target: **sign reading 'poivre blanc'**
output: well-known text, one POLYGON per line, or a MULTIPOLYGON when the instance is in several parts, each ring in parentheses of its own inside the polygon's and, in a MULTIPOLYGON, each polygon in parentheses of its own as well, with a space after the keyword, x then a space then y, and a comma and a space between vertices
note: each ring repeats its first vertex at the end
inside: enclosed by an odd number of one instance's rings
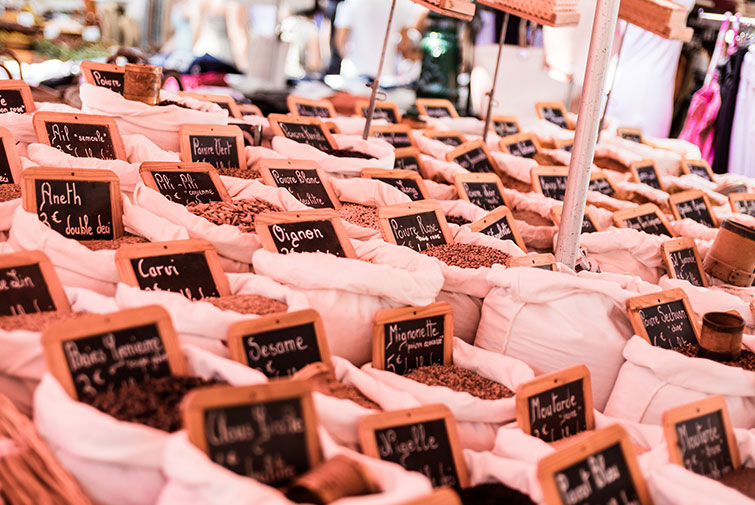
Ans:
POLYGON ((333 191, 327 176, 315 162, 303 160, 279 160, 271 159, 259 161, 260 172, 265 183, 272 186, 286 189, 298 200, 309 207, 317 209, 328 208, 337 209, 341 206, 340 202, 333 191))

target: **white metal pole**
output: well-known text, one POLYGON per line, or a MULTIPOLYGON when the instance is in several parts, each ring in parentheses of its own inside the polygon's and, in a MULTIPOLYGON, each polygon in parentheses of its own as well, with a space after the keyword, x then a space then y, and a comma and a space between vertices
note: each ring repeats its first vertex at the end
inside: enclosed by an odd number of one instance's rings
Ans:
POLYGON ((591 169, 601 116, 602 105, 614 33, 617 23, 620 0, 597 0, 595 15, 581 101, 569 171, 561 221, 556 249, 556 257, 558 261, 574 269, 577 256, 591 169))
POLYGON ((383 45, 376 76, 371 86, 372 90, 369 103, 363 134, 363 139, 367 141, 374 113, 377 95, 379 87, 379 82, 382 71, 388 43, 391 31, 391 27, 396 4, 396 0, 392 0, 383 45))
POLYGON ((500 38, 497 58, 494 73, 492 87, 488 95, 488 104, 483 133, 483 142, 487 143, 487 135, 490 128, 492 117, 492 111, 499 70, 500 63, 502 52, 505 42, 508 26, 510 14, 509 12, 505 12, 500 38))

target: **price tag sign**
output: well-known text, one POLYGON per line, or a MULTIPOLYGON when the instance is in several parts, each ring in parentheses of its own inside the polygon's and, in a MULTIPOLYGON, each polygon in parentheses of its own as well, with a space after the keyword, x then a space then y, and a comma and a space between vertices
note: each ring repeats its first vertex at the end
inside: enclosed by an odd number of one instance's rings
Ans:
POLYGON ((323 119, 336 117, 336 113, 333 104, 327 100, 314 100, 292 95, 288 95, 287 100, 287 104, 290 114, 294 116, 305 117, 314 117, 323 119))
POLYGON ((508 205, 504 196, 504 187, 498 175, 492 173, 478 174, 468 173, 470 174, 456 174, 454 183, 458 194, 461 199, 468 201, 487 211, 491 211, 499 207, 508 205))
POLYGON ((627 309, 634 332, 648 341, 651 345, 671 350, 698 343, 700 332, 699 326, 687 297, 682 289, 678 288, 634 297, 627 300, 627 309))
POLYGON ((518 119, 514 116, 498 115, 494 115, 491 119, 494 130, 497 135, 501 137, 505 137, 518 134, 522 132, 518 119))
POLYGON ((733 212, 745 214, 755 217, 755 193, 733 193, 728 195, 728 198, 733 212))
POLYGON ((507 207, 502 206, 495 209, 479 220, 474 222, 469 225, 471 231, 484 234, 500 240, 512 240, 523 252, 527 252, 526 246, 520 234, 512 213, 507 207))
POLYGON ((125 150, 120 134, 115 121, 112 117, 107 116, 40 111, 34 114, 33 123, 37 138, 40 143, 54 147, 67 154, 77 157, 110 160, 116 159, 127 161, 125 150))
POLYGON ((183 205, 191 203, 207 203, 215 201, 231 202, 231 199, 215 168, 208 163, 147 162, 143 162, 140 167, 140 175, 145 185, 157 191, 171 201, 183 205))
POLYGON ((635 182, 645 184, 655 189, 665 190, 655 164, 653 160, 642 160, 631 163, 630 169, 635 182))
POLYGON ((22 80, 15 80, 12 79, 0 81, 0 114, 10 112, 19 114, 34 113, 36 109, 31 91, 27 83, 22 80))
POLYGON ((230 169, 247 168, 244 146, 243 133, 237 126, 223 125, 191 125, 187 124, 181 126, 179 130, 179 141, 182 161, 194 163, 208 163, 217 169, 230 169))
POLYGON ((448 146, 457 147, 467 142, 466 138, 460 131, 448 130, 424 130, 423 135, 431 139, 439 141, 448 146))
POLYGON ((0 127, 0 184, 9 184, 13 183, 20 184, 21 180, 22 167, 19 155, 17 151, 15 139, 10 130, 0 127))
POLYGON ((458 118, 460 117, 454 105, 449 100, 443 99, 437 99, 417 98, 415 104, 420 116, 426 116, 432 118, 458 118))
POLYGON ((396 170, 374 169, 368 168, 362 170, 362 177, 381 181, 394 187, 409 197, 412 201, 416 201, 428 199, 429 195, 422 178, 417 172, 406 170, 396 170))
POLYGON ((207 94, 181 91, 177 94, 181 96, 187 96, 202 101, 214 103, 228 112, 230 117, 240 120, 243 120, 243 115, 237 103, 231 96, 219 94, 207 94))
POLYGON ((456 163, 470 172, 477 173, 494 173, 498 172, 498 167, 496 163, 492 158, 487 148, 481 140, 475 140, 466 143, 447 153, 446 154, 446 160, 456 163))
POLYGON ((624 127, 619 127, 617 130, 617 134, 620 138, 641 144, 644 143, 643 137, 641 129, 624 127))
POLYGON ((539 166, 531 169, 531 182, 534 191, 552 199, 563 201, 565 197, 568 174, 568 167, 548 166, 539 166))
POLYGON ((708 287, 707 277, 703 269, 701 260, 694 239, 690 238, 679 238, 664 242, 661 246, 661 249, 666 267, 667 272, 671 278, 685 280, 696 286, 703 287, 708 287))
POLYGON ((541 150, 540 145, 536 138, 530 133, 518 133, 520 134, 511 135, 500 139, 499 144, 500 149, 505 153, 524 158, 533 159, 541 150))
POLYGON ((556 264, 555 255, 547 253, 545 254, 529 254, 526 256, 514 258, 512 257, 509 261, 509 268, 518 267, 527 267, 550 271, 556 271, 556 264))
POLYGON ((615 195, 616 191, 604 172, 599 170, 600 171, 593 171, 590 176, 589 191, 596 191, 612 198, 615 195))
POLYGON ((674 218, 678 220, 688 218, 709 227, 717 227, 717 221, 711 207, 707 197, 701 190, 691 190, 673 194, 669 197, 669 201, 674 218))
POLYGON ((212 244, 202 238, 174 241, 124 245, 116 251, 115 259, 120 279, 125 284, 149 291, 160 290, 180 293, 190 299, 199 300, 208 297, 231 296, 231 292, 227 278, 222 269, 219 258, 212 244))
POLYGON ((526 433, 547 442, 554 442, 595 428, 591 383, 589 370, 583 365, 579 365, 547 374, 519 386, 516 396, 516 417, 519 428, 526 433))
MULTIPOLYGON (((591 207, 585 207, 582 225, 581 233, 593 233, 601 230, 597 224, 598 221, 591 207)), ((558 205, 551 208, 551 218, 556 226, 560 226, 561 218, 563 209, 563 205, 558 205)))
POLYGON ((150 378, 187 375, 188 370, 168 313, 163 307, 152 305, 106 314, 92 314, 52 323, 42 335, 42 341, 47 367, 71 397, 78 400, 103 391, 116 390, 127 384, 140 383, 150 378))
POLYGON ((407 307, 381 310, 377 312, 373 326, 372 366, 376 369, 384 370, 403 375, 417 368, 439 364, 452 364, 453 340, 453 312, 451 306, 444 302, 438 302, 422 307, 407 307))
POLYGON ((35 250, 0 255, 0 302, 0 316, 11 316, 51 311, 71 312, 67 297, 51 262, 42 251, 35 250))
POLYGON ((370 132, 370 136, 384 140, 397 149, 411 147, 418 147, 410 134, 411 130, 407 125, 400 124, 402 125, 376 125, 371 127, 370 132))
POLYGON ((564 104, 560 102, 537 102, 535 105, 538 117, 554 124, 564 129, 571 129, 567 117, 566 109, 564 104))
POLYGON ((714 174, 709 164, 704 160, 695 160, 683 159, 681 163, 682 172, 685 174, 690 174, 697 175, 702 178, 712 182, 715 182, 714 174))
POLYGON ((285 487, 296 477, 315 467, 323 461, 317 429, 317 419, 310 387, 306 382, 295 380, 282 380, 251 386, 221 386, 192 390, 185 398, 182 407, 184 422, 190 442, 204 452, 212 461, 237 474, 252 478, 264 484, 275 487, 285 487))
POLYGON ((326 152, 332 151, 337 149, 337 145, 331 134, 319 118, 297 117, 278 114, 270 114, 268 118, 271 128, 275 135, 282 136, 300 143, 311 145, 321 151, 326 152))
POLYGON ((264 182, 269 185, 285 189, 303 204, 316 209, 325 208, 337 209, 341 207, 341 203, 335 194, 330 183, 329 177, 320 169, 318 164, 312 161, 303 160, 271 159, 259 160, 259 169, 264 182))
MULTIPOLYGON (((392 102, 382 101, 376 101, 373 116, 375 120, 381 119, 391 124, 400 124, 402 117, 396 104, 392 102)), ((369 110, 369 100, 358 100, 355 106, 355 115, 366 118, 369 110)))
POLYGON ((81 73, 84 77, 85 82, 99 87, 103 87, 122 95, 125 71, 125 66, 106 63, 102 63, 90 61, 83 61, 81 64, 81 73))
POLYGON ((383 237, 386 241, 394 244, 408 247, 419 252, 434 246, 453 243, 453 238, 441 208, 437 201, 431 200, 378 207, 378 217, 383 237))
POLYGON ((649 203, 632 208, 619 210, 613 213, 613 220, 617 227, 622 228, 630 228, 647 233, 655 235, 664 235, 670 237, 676 237, 676 233, 672 230, 666 217, 655 204, 649 203))
POLYGON ((689 471, 717 480, 727 473, 740 467, 740 457, 727 406, 723 396, 712 396, 668 410, 663 415, 663 426, 671 462, 681 465, 689 471))
POLYGON ((401 170, 410 170, 419 173, 424 178, 428 178, 420 152, 417 148, 411 147, 394 149, 395 162, 394 160, 394 169, 401 170))
POLYGON ((323 209, 286 212, 268 212, 258 215, 255 220, 256 230, 264 249, 273 252, 284 254, 306 252, 322 252, 340 257, 356 259, 356 255, 340 218, 333 210, 323 209))
POLYGON ((454 417, 449 409, 443 405, 429 405, 421 407, 366 416, 361 419, 359 425, 359 439, 362 451, 366 455, 399 464, 407 470, 420 472, 429 479, 434 487, 450 487, 458 490, 467 487, 469 480, 454 417))
POLYGON ((107 170, 85 169, 78 170, 74 169, 41 167, 30 167, 23 172, 22 177, 23 190, 22 195, 24 211, 35 213, 43 223, 64 236, 78 240, 111 240, 123 236, 123 214, 119 180, 115 173, 107 170))
POLYGON ((555 148, 558 149, 563 150, 569 153, 573 151, 574 142, 573 138, 569 139, 555 140, 555 148))

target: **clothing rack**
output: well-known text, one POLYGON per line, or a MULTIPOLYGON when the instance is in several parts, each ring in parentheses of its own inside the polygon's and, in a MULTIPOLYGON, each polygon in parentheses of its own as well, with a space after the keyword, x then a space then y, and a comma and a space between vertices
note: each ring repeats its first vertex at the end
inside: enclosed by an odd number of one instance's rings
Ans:
MULTIPOLYGON (((701 9, 697 12, 699 13, 698 18, 700 20, 721 23, 727 18, 724 14, 712 13, 706 12, 701 9)), ((745 25, 751 27, 755 27, 755 17, 745 17, 741 16, 739 20, 740 25, 745 25)))

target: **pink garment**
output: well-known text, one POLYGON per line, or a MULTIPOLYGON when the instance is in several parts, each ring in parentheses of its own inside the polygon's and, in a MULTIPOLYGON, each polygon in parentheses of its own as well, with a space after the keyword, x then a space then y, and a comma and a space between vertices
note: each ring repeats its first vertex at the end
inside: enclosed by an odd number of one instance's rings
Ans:
POLYGON ((708 84, 703 86, 693 95, 684 128, 678 137, 695 144, 700 148, 703 158, 712 164, 714 152, 714 136, 716 119, 721 103, 719 85, 717 80, 713 79, 708 84))

